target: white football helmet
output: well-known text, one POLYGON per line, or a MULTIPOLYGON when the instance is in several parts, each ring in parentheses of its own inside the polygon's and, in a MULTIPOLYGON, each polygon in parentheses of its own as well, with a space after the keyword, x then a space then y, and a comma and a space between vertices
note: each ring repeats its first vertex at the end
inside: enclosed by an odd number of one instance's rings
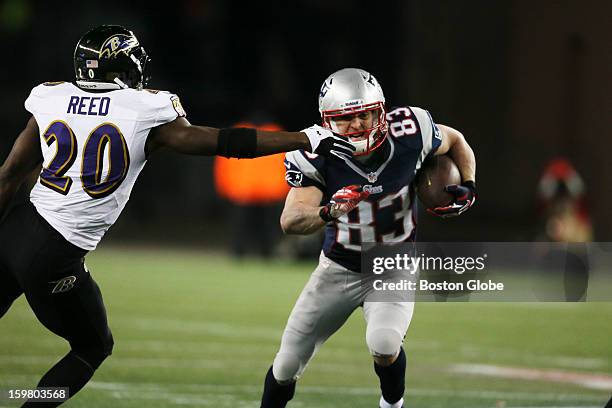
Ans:
POLYGON ((324 81, 319 94, 319 109, 324 127, 328 128, 341 136, 347 137, 356 149, 354 156, 365 155, 381 146, 387 135, 387 123, 385 119, 385 99, 382 89, 374 76, 364 70, 353 68, 345 68, 332 74, 324 81), (372 113, 378 113, 374 119, 372 127, 364 131, 344 133, 339 132, 334 119, 341 116, 358 113, 366 111, 375 111, 372 113), (350 139, 364 133, 368 134, 365 139, 356 141, 350 139))

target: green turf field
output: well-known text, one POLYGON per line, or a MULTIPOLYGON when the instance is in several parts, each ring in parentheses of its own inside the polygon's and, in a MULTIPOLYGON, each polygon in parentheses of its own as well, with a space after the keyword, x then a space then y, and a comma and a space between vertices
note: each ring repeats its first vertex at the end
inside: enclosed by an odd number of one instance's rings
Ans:
MULTIPOLYGON (((67 407, 258 407, 263 378, 277 349, 282 330, 291 308, 315 264, 269 263, 257 261, 234 262, 220 255, 165 249, 120 249, 106 247, 89 256, 87 262, 104 295, 115 340, 115 352, 96 373, 92 381, 67 407)), ((405 343, 408 360, 406 408, 603 407, 612 392, 612 303, 564 304, 476 303, 418 304, 405 343), (504 368, 528 368, 533 370, 511 371, 510 378, 498 376, 504 368), (490 372, 490 376, 475 373, 490 372)), ((358 309, 345 326, 327 343, 311 363, 300 383, 291 407, 344 408, 375 408, 379 397, 377 381, 365 343, 364 320, 358 309)), ((21 297, 0 323, 0 389, 34 387, 39 378, 67 349, 67 343, 44 330, 21 297)), ((0 406, 18 406, 14 403, 0 399, 0 406)))

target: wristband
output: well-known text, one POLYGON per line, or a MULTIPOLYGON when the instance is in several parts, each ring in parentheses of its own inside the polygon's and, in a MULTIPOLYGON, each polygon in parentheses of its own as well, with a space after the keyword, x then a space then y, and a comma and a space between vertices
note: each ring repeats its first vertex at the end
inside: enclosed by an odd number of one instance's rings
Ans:
POLYGON ((224 128, 219 131, 216 153, 218 155, 226 157, 247 158, 255 157, 257 146, 257 133, 255 129, 249 128, 224 128))
POLYGON ((462 183, 461 185, 468 188, 473 192, 475 193, 476 191, 476 186, 475 181, 470 180, 462 183))

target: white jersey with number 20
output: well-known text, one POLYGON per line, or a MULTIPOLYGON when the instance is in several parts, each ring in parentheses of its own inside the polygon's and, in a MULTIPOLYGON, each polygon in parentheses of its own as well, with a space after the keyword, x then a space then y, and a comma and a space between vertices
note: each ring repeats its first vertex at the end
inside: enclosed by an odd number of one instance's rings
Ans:
POLYGON ((39 214, 69 242, 86 250, 94 250, 106 231, 115 223, 128 200, 134 184, 146 161, 145 144, 151 129, 185 115, 177 96, 168 92, 126 89, 97 93, 85 91, 70 83, 44 83, 34 88, 25 103, 26 109, 33 114, 40 130, 40 141, 43 158, 43 168, 38 181, 30 194, 30 199, 39 214))

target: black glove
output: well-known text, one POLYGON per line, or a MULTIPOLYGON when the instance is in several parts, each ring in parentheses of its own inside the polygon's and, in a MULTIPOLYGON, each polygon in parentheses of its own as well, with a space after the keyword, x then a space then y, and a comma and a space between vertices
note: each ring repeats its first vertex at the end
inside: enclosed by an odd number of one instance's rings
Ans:
POLYGON ((454 196, 453 202, 447 206, 442 207, 438 207, 426 210, 431 214, 444 218, 448 218, 460 215, 473 206, 477 197, 475 181, 468 181, 463 183, 460 185, 449 185, 445 187, 445 191, 446 191, 454 196))

